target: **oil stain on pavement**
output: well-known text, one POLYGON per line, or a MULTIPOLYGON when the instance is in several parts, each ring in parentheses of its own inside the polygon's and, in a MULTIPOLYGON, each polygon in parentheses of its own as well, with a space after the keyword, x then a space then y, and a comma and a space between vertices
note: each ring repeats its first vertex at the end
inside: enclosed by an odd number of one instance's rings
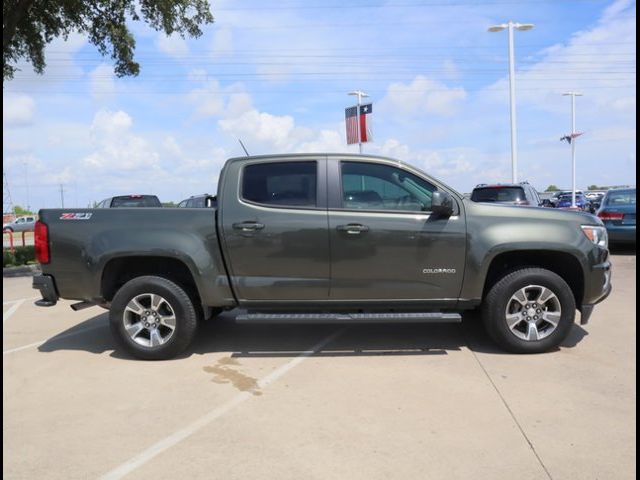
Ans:
POLYGON ((239 366, 240 364, 237 360, 231 357, 226 357, 218 360, 215 365, 202 367, 204 371, 215 375, 212 381, 219 384, 225 384, 230 383, 236 388, 241 391, 247 391, 257 396, 262 395, 257 380, 238 371, 233 369, 234 366, 239 366))

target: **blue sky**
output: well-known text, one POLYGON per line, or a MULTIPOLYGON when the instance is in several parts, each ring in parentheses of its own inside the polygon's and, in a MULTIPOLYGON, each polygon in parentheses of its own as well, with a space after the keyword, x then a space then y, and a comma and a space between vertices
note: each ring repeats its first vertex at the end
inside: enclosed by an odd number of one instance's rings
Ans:
POLYGON ((588 0, 555 1, 533 0, 400 0, 385 2, 349 0, 333 2, 286 0, 282 2, 220 1, 211 6, 216 20, 199 39, 168 38, 139 23, 132 24, 142 73, 136 78, 116 79, 111 64, 78 34, 47 47, 45 75, 35 75, 27 64, 3 90, 3 162, 14 203, 39 208, 60 206, 60 183, 64 188, 65 206, 84 206, 115 194, 154 193, 164 201, 179 201, 194 194, 215 192, 218 174, 226 158, 244 154, 236 139, 241 138, 252 154, 325 151, 354 153, 358 146, 346 146, 343 109, 354 102, 346 93, 357 88, 368 92, 374 105, 373 130, 374 142, 364 145, 364 152, 402 158, 465 193, 478 183, 508 181, 511 176, 507 47, 507 32, 487 33, 488 26, 510 20, 537 25, 530 31, 516 33, 519 176, 541 190, 550 184, 571 186, 570 146, 558 139, 570 131, 570 102, 562 92, 576 89, 585 95, 577 100, 577 130, 586 132, 577 145, 579 188, 592 184, 636 184, 635 2, 588 0))

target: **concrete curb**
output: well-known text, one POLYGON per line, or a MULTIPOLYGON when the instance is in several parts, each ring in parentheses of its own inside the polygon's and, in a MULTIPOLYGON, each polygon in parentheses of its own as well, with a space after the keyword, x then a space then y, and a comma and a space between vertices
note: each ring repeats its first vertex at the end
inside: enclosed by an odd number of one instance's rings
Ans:
POLYGON ((28 265, 13 267, 9 267, 3 268, 3 277, 33 276, 41 273, 40 265, 28 265))

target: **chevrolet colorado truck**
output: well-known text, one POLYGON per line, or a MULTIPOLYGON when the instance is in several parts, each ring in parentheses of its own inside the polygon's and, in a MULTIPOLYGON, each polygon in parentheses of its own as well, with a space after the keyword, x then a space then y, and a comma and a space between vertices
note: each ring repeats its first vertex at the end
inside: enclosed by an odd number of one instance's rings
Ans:
POLYGON ((387 158, 343 154, 302 154, 235 158, 227 161, 220 175, 216 209, 163 208, 127 209, 43 209, 35 230, 35 249, 43 274, 34 277, 33 286, 41 292, 40 306, 54 306, 59 298, 79 300, 73 310, 95 305, 109 309, 111 330, 123 348, 142 359, 169 359, 186 349, 194 337, 198 323, 228 309, 241 308, 237 322, 461 322, 463 311, 481 307, 483 320, 490 337, 505 350, 521 353, 541 353, 559 345, 572 327, 578 309, 584 324, 597 304, 612 290, 607 234, 600 219, 586 213, 474 203, 441 182, 403 162, 387 158))

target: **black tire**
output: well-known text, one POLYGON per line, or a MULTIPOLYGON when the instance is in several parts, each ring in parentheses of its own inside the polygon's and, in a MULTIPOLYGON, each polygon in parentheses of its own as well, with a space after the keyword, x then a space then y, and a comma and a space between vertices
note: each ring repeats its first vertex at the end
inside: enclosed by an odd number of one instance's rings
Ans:
POLYGON ((3 228, 3 232, 12 233, 14 232, 13 228, 9 227, 8 227, 4 229, 3 228))
POLYGON ((156 360, 171 359, 186 349, 193 340, 198 324, 199 317, 193 300, 180 286, 165 278, 154 276, 140 276, 129 281, 119 289, 113 298, 109 314, 111 331, 116 339, 123 348, 132 355, 138 358, 148 360, 156 360), (154 346, 146 346, 135 342, 125 330, 125 308, 135 297, 145 294, 156 294, 166 300, 172 309, 175 317, 175 328, 165 344, 154 346))
POLYGON ((502 348, 512 353, 539 353, 548 351, 556 347, 566 338, 574 323, 576 307, 574 295, 567 283, 558 275, 548 270, 540 268, 525 268, 511 272, 498 281, 490 290, 484 301, 482 309, 482 315, 485 327, 490 337, 502 348), (531 285, 538 285, 548 289, 555 294, 560 306, 560 317, 556 328, 547 336, 539 340, 531 340, 521 339, 512 332, 507 323, 507 307, 513 295, 520 290, 531 285))

